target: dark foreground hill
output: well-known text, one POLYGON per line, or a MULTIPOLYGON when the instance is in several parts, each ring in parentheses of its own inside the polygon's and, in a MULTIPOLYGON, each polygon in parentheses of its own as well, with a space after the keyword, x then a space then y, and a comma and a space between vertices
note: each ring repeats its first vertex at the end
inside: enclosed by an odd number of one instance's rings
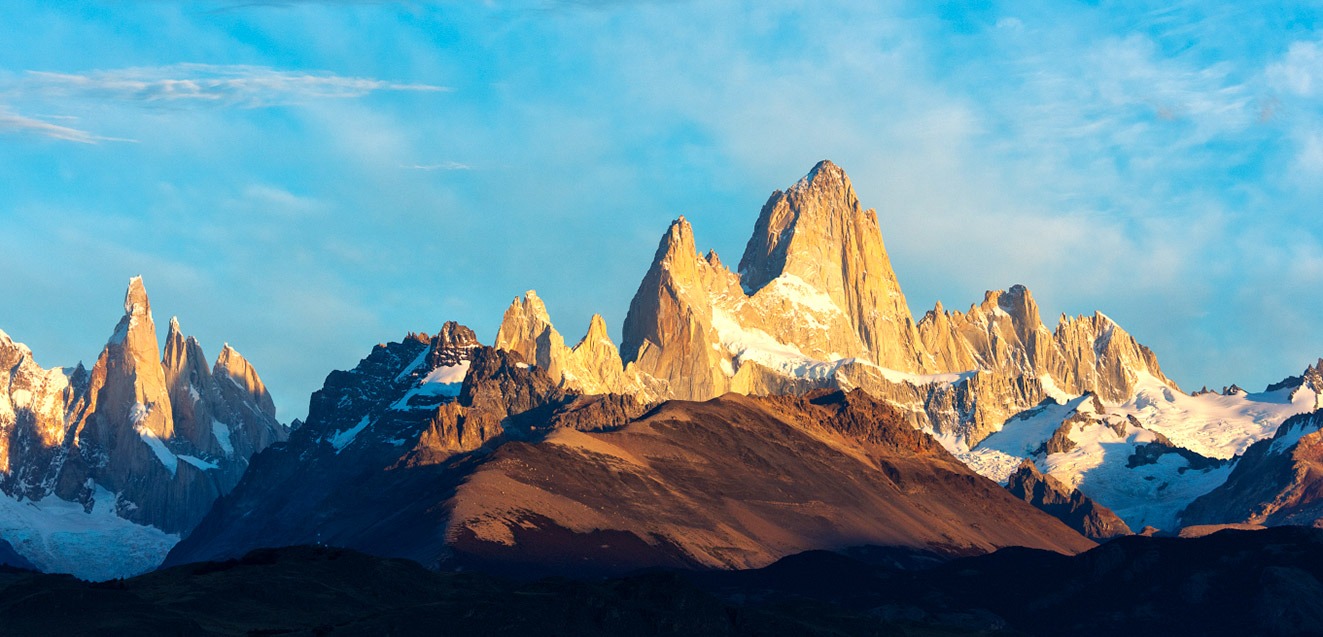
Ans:
POLYGON ((67 577, 0 570, 0 634, 11 635, 1036 635, 1307 635, 1323 632, 1323 531, 1299 527, 1282 527, 1259 531, 1226 531, 1195 539, 1127 536, 1075 556, 1018 548, 948 561, 932 553, 913 549, 857 549, 841 553, 814 551, 785 558, 768 567, 750 571, 653 572, 608 579, 515 581, 479 574, 430 571, 411 561, 374 557, 342 549, 299 547, 258 550, 239 560, 184 565, 122 581, 90 584, 67 577))

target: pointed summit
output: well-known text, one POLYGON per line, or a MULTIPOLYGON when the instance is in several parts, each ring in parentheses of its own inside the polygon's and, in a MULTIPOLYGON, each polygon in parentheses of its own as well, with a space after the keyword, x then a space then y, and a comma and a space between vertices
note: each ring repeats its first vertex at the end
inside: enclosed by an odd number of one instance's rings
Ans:
POLYGON ((606 323, 600 314, 593 314, 586 334, 569 352, 565 358, 564 379, 563 386, 572 387, 589 394, 621 393, 625 391, 626 380, 623 363, 619 351, 609 335, 606 323))
POLYGON ((873 361, 881 366, 904 371, 920 371, 922 359, 913 319, 887 255, 874 210, 863 209, 845 171, 829 161, 823 161, 787 191, 775 191, 763 207, 739 264, 742 285, 751 295, 780 277, 793 277, 825 295, 848 316, 873 361))
POLYGON ((584 338, 576 347, 589 343, 603 340, 610 341, 607 325, 603 317, 599 314, 595 314, 591 317, 589 328, 584 338))
POLYGON ((166 377, 167 386, 173 387, 177 378, 188 364, 189 353, 187 340, 182 333, 177 317, 171 317, 165 343, 162 364, 166 377))
POLYGON ((698 255, 691 224, 682 216, 673 221, 660 241, 651 266, 641 282, 632 300, 623 326, 620 353, 626 363, 636 363, 638 371, 662 382, 671 397, 702 400, 725 392, 728 388, 726 375, 718 368, 725 356, 713 328, 709 285, 722 276, 734 278, 723 268, 718 270, 698 255))
POLYGON ((668 266, 681 265, 699 258, 694 237, 692 226, 684 216, 680 216, 671 223, 660 243, 654 257, 654 265, 663 264, 668 266))
POLYGON ((126 292, 124 305, 125 315, 138 316, 146 315, 150 320, 150 305, 141 276, 135 276, 130 279, 128 288, 126 292))
POLYGON ((227 377, 233 384, 247 393, 265 415, 274 417, 275 407, 269 392, 253 367, 239 352, 226 343, 223 347, 213 367, 212 374, 219 380, 227 377))

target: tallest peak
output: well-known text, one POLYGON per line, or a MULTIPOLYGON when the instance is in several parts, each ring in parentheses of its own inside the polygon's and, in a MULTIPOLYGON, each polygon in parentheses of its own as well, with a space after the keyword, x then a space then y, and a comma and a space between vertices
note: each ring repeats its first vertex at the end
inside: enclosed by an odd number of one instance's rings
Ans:
POLYGON ((822 173, 833 175, 844 175, 844 171, 830 160, 824 159, 817 163, 810 171, 807 176, 811 180, 822 173))
POLYGON ((815 186, 834 185, 850 185, 849 178, 841 167, 829 160, 824 159, 816 164, 793 188, 801 189, 815 186))
POLYGON ((135 276, 130 279, 124 302, 124 307, 126 315, 141 315, 150 313, 150 305, 141 276, 135 276))

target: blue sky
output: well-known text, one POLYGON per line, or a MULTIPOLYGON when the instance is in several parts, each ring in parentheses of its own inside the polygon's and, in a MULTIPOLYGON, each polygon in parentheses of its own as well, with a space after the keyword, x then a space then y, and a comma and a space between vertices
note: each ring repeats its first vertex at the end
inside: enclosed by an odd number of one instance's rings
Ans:
POLYGON ((1234 382, 1255 388, 1293 373, 1323 355, 1323 23, 1307 5, 1185 2, 1156 9, 1141 3, 591 1, 447 2, 132 0, 50 2, 9 0, 0 5, 0 299, 0 329, 31 346, 43 366, 92 362, 116 322, 128 277, 143 274, 159 325, 174 314, 212 357, 228 341, 252 360, 273 390, 283 418, 300 417, 328 370, 351 366, 375 344, 458 319, 489 342, 511 297, 535 287, 569 342, 581 337, 593 312, 603 313, 617 338, 630 299, 667 224, 682 213, 694 223, 699 244, 736 262, 762 202, 827 157, 846 168, 866 206, 876 207, 892 259, 916 316, 937 302, 963 309, 990 290, 1023 283, 1033 290, 1047 318, 1103 310, 1155 350, 1169 376, 1187 389, 1234 382))

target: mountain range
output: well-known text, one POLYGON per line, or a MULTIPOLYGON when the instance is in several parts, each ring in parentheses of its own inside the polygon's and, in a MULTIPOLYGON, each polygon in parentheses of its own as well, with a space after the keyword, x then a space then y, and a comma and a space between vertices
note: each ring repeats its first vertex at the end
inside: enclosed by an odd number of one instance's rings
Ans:
POLYGON ((962 312, 938 304, 916 321, 888 258, 876 212, 862 206, 845 171, 826 160, 763 205, 736 270, 697 246, 692 225, 681 216, 667 228, 630 304, 617 345, 599 314, 574 346, 568 345, 534 290, 513 299, 490 346, 456 322, 374 346, 353 370, 333 371, 310 400, 307 421, 282 424, 254 366, 227 345, 209 366, 200 345, 171 320, 162 350, 141 278, 131 279, 122 316, 93 368, 38 368, 29 350, 0 332, 0 509, 0 562, 99 580, 200 561, 237 559, 266 546, 327 545, 416 562, 435 570, 478 570, 509 575, 621 576, 645 568, 757 570, 804 551, 890 546, 950 560, 1019 546, 1073 555, 1120 536, 1203 534, 1224 526, 1313 525, 1323 516, 1318 478, 1323 362, 1253 394, 1238 388, 1186 394, 1162 372, 1157 355, 1102 312, 1044 323, 1032 293, 1020 284, 989 292, 962 312))

